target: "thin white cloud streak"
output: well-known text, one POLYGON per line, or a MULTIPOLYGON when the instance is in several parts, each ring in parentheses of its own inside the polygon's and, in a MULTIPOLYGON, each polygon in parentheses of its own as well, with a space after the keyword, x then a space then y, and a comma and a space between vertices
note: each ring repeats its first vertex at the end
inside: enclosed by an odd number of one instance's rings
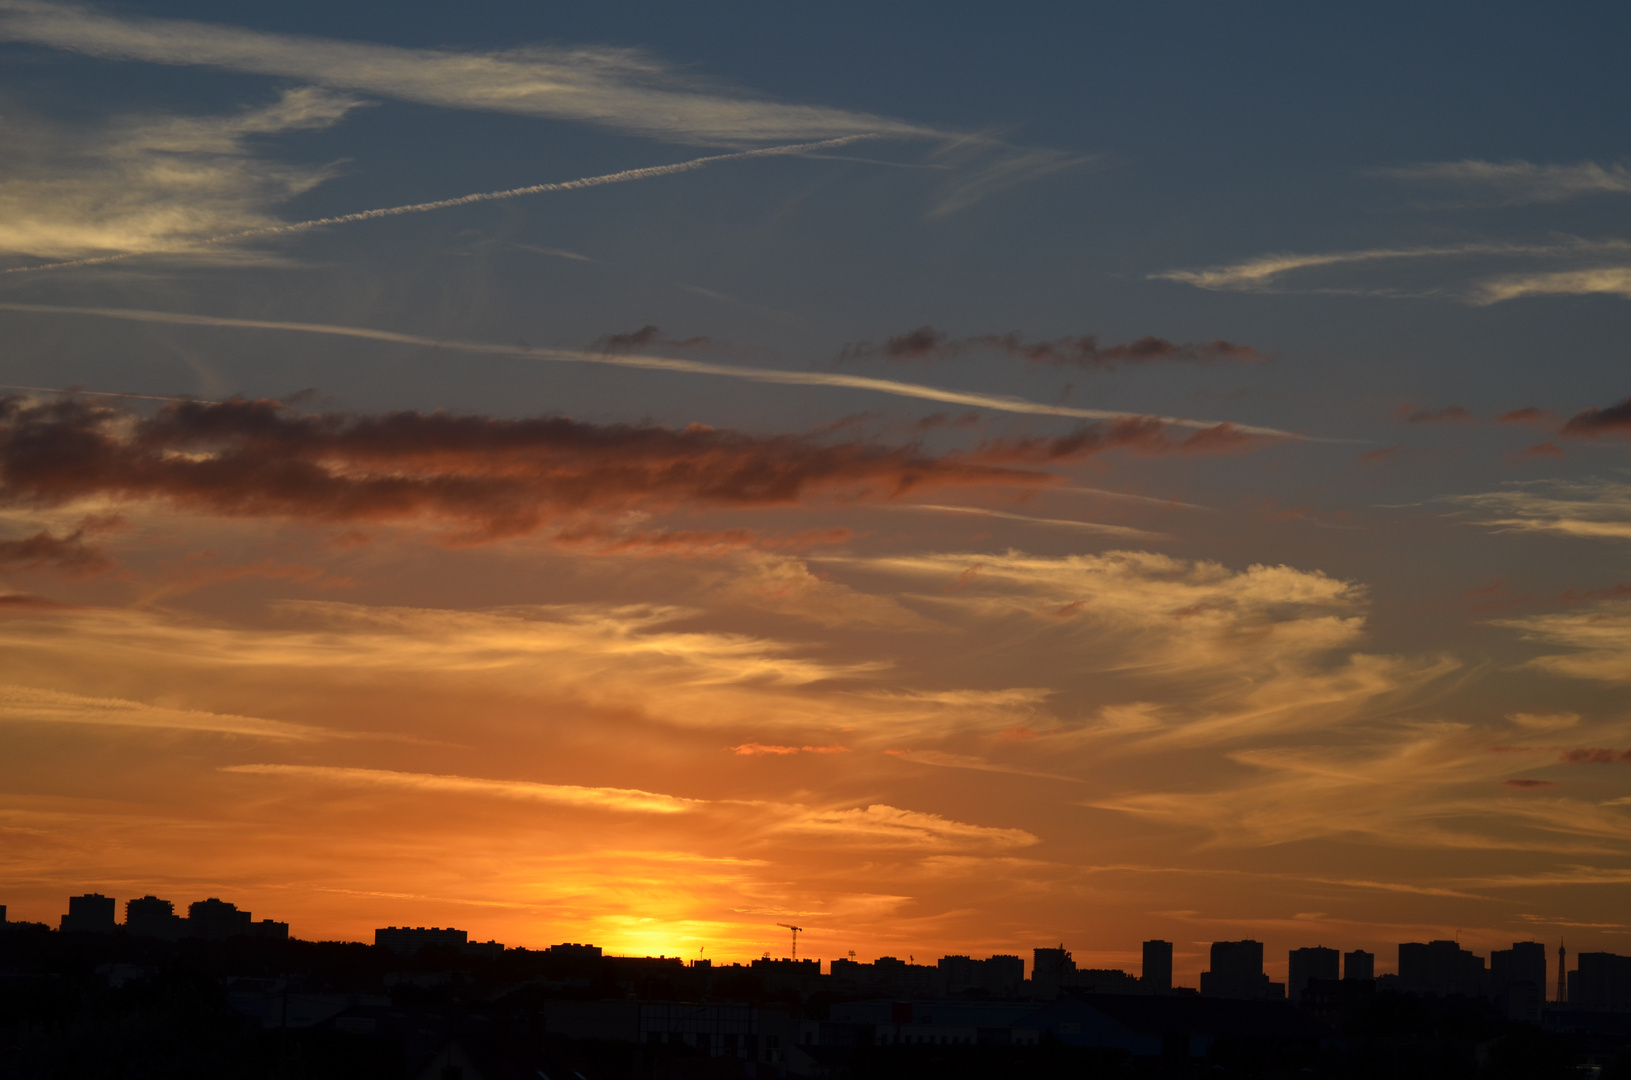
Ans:
POLYGON ((1580 481, 1554 481, 1514 483, 1504 490, 1449 497, 1444 501, 1496 516, 1479 519, 1475 523, 1502 531, 1525 532, 1545 532, 1590 539, 1631 540, 1631 484, 1593 479, 1580 481))
POLYGON ((14 384, 0 384, 0 390, 14 390, 33 393, 60 394, 71 394, 91 396, 170 402, 177 400, 177 395, 152 395, 132 393, 87 390, 77 387, 44 387, 14 384))
POLYGON ((1073 520, 1037 517, 978 507, 931 504, 897 504, 887 508, 894 510, 965 514, 1040 525, 1072 528, 1094 533, 1132 538, 1163 539, 1164 535, 1132 527, 1073 520))
POLYGON ((1229 423, 1240 432, 1279 439, 1318 442, 1333 441, 1260 426, 1120 411, 1086 409, 1036 402, 1005 395, 958 391, 892 380, 832 372, 803 372, 646 355, 615 354, 442 339, 368 328, 309 323, 243 319, 135 309, 0 303, 0 310, 39 314, 90 316, 162 324, 290 332, 355 338, 409 346, 565 363, 585 363, 682 374, 714 376, 775 385, 815 386, 868 391, 899 397, 976 407, 1018 414, 1052 416, 1092 420, 1150 419, 1180 428, 1207 429, 1229 423))
POLYGON ((927 766, 966 769, 1041 778, 1079 784, 1085 782, 1080 778, 1062 774, 1039 771, 993 761, 980 757, 933 750, 889 750, 884 752, 901 760, 927 766))
POLYGON ((1029 846, 1041 842, 1034 834, 1022 829, 989 827, 960 822, 934 814, 906 810, 884 804, 873 804, 864 808, 809 811, 780 826, 781 830, 834 838, 858 844, 875 844, 879 846, 940 849, 973 846, 1007 848, 1029 846))
POLYGON ((553 182, 357 212, 299 222, 251 228, 139 250, 0 270, 0 275, 19 274, 102 265, 148 254, 174 254, 211 246, 260 237, 291 235, 321 228, 540 194, 576 190, 667 176, 698 170, 718 162, 775 156, 796 156, 808 150, 849 144, 873 136, 862 134, 805 144, 772 147, 707 156, 668 165, 643 167, 565 181, 553 182))
POLYGON ((1486 192, 1489 199, 1500 205, 1559 202, 1596 194, 1631 194, 1631 171, 1624 165, 1603 166, 1589 161, 1570 165, 1538 164, 1526 161, 1494 162, 1471 159, 1455 162, 1433 162, 1379 170, 1376 174, 1404 182, 1439 185, 1486 192))
POLYGON ((1295 272, 1328 267, 1384 262, 1475 257, 1541 257, 1588 256, 1631 251, 1631 241, 1612 240, 1577 240, 1547 244, 1486 243, 1416 248, 1383 248, 1325 253, 1284 253, 1264 255, 1241 262, 1193 270, 1171 270, 1149 275, 1149 279, 1174 281, 1213 291, 1273 291, 1280 278, 1295 272))
POLYGON ((1494 620, 1491 624, 1519 631, 1525 639, 1554 647, 1562 646, 1576 651, 1536 657, 1526 662, 1525 667, 1557 675, 1619 685, 1631 684, 1631 607, 1624 604, 1603 604, 1587 612, 1545 614, 1516 619, 1494 620))
POLYGON ((1091 487, 1074 486, 1054 489, 1059 492, 1067 492, 1083 494, 1106 498, 1146 503, 1168 508, 1177 508, 1193 510, 1211 509, 1202 505, 1185 502, 1176 499, 1132 494, 1091 487))
POLYGON ((1211 832, 1214 845, 1266 846, 1344 836, 1399 848, 1515 851, 1604 850, 1604 842, 1631 841, 1631 820, 1565 800, 1548 800, 1530 795, 1495 797, 1485 794, 1524 764, 1488 752, 1486 736, 1462 724, 1421 724, 1395 729, 1392 739, 1375 739, 1369 745, 1260 748, 1233 751, 1227 757, 1259 773, 1247 782, 1200 791, 1132 793, 1093 801, 1093 806, 1211 832))
POLYGON ((1529 296, 1578 295, 1608 295, 1631 299, 1631 266, 1610 266, 1579 270, 1556 271, 1506 276, 1478 283, 1471 294, 1471 302, 1483 306, 1529 296))
POLYGON ((0 686, 0 723, 112 726, 167 731, 234 735, 277 740, 308 741, 345 735, 301 724, 209 711, 158 706, 119 698, 103 698, 15 685, 0 686))
POLYGON ((948 133, 899 120, 822 106, 783 104, 690 79, 643 53, 630 49, 535 47, 492 53, 410 48, 263 32, 183 20, 120 17, 89 7, 24 0, 0 0, 0 40, 31 43, 108 59, 213 68, 292 79, 323 86, 449 108, 492 111, 587 123, 635 134, 680 141, 747 144, 786 139, 818 139, 867 131, 907 138, 946 138, 948 133))
POLYGON ((1045 149, 1036 149, 997 160, 970 176, 955 183, 929 212, 931 218, 948 216, 967 209, 991 196, 1029 183, 1048 175, 1093 163, 1095 158, 1045 149))
POLYGON ((305 779, 349 786, 379 787, 421 793, 484 796, 617 811, 669 814, 685 812, 704 805, 703 801, 632 789, 549 784, 523 781, 496 780, 461 776, 344 767, 271 764, 246 764, 221 767, 223 772, 305 779))

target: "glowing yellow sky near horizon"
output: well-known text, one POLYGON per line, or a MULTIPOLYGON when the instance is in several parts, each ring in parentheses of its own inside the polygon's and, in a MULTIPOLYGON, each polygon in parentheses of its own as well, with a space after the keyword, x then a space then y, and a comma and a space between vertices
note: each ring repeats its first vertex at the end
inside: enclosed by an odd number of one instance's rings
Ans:
MULTIPOLYGON (((615 952, 743 960, 787 951, 778 921, 805 925, 801 956, 989 954, 1066 941, 1085 965, 1136 967, 1137 941, 1155 935, 1179 942, 1180 971, 1199 971, 1209 939, 1257 935, 1274 950, 1316 942, 1376 949, 1387 966, 1393 941, 1452 934, 1487 949, 1529 926, 1493 867, 1538 866, 1558 856, 1609 883, 1617 853, 1631 845, 1631 815, 1570 788, 1512 789, 1503 780, 1568 775, 1556 747, 1626 744, 1631 727, 1611 714, 1450 720, 1439 703, 1469 672, 1449 656, 1380 654, 1368 641, 1365 586, 1290 566, 1234 567, 1137 550, 1055 555, 847 550, 796 555, 736 550, 679 556, 581 553, 529 539, 482 549, 441 549, 404 532, 351 548, 291 524, 275 528, 137 509, 113 545, 126 571, 74 584, 44 573, 11 575, 74 605, 11 602, 0 624, 3 867, 13 918, 55 921, 69 892, 230 899, 307 937, 368 939, 375 925, 454 925, 514 945, 586 939, 615 952), (471 596, 509 594, 509 603, 389 603, 375 584, 446 576, 471 596), (166 592, 178 528, 217 563, 252 569, 166 592), (265 552, 350 582, 279 576, 265 552), (789 748, 787 753, 741 755, 744 744, 789 748)), ((1631 635, 1607 625, 1590 646, 1631 654, 1631 635)), ((1572 624, 1528 624, 1567 647, 1572 624)))

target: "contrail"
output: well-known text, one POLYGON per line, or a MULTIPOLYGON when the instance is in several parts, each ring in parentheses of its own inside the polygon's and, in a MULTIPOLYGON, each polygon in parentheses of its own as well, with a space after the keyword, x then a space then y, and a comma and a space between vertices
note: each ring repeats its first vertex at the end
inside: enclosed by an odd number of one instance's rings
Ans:
POLYGON ((449 340, 369 328, 324 324, 243 319, 136 309, 65 306, 0 302, 0 310, 31 313, 88 316, 162 324, 279 331, 345 337, 484 355, 507 356, 566 363, 580 363, 729 378, 776 385, 818 386, 862 390, 894 396, 1012 413, 1094 420, 1147 419, 1182 428, 1209 429, 1228 423, 1240 432, 1277 439, 1326 442, 1333 441, 1267 427, 1122 411, 1089 409, 1036 402, 1006 395, 958 391, 905 382, 842 373, 794 371, 645 355, 621 355, 520 345, 449 340))
POLYGON ((690 172, 719 162, 761 157, 801 155, 809 151, 836 147, 877 136, 865 133, 806 143, 785 145, 707 156, 673 164, 639 168, 577 179, 461 196, 428 202, 367 210, 336 216, 222 234, 184 243, 177 249, 138 251, 0 270, 0 275, 26 273, 98 265, 124 260, 147 254, 163 254, 237 240, 303 232, 318 228, 538 194, 581 189, 690 172))
MULTIPOLYGON (((62 387, 45 387, 11 384, 0 384, 0 390, 11 390, 55 394, 68 394, 171 402, 179 399, 182 395, 154 395, 134 393, 88 390, 76 386, 62 387)), ((205 404, 220 404, 220 402, 189 398, 188 400, 200 401, 205 404)))

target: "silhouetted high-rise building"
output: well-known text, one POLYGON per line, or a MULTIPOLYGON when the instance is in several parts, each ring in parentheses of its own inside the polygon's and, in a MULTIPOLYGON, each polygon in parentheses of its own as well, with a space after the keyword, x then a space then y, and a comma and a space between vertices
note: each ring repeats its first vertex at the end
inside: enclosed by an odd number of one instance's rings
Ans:
POLYGON ((1619 1009, 1631 1008, 1631 957, 1602 952, 1583 952, 1577 954, 1577 969, 1567 975, 1567 997, 1571 1005, 1590 1008, 1619 1009))
POLYGON ((115 927, 116 901, 112 898, 93 893, 69 898, 69 912, 61 919, 61 931, 68 932, 112 933, 115 927))
POLYGON ((1287 997, 1294 1003, 1298 1002, 1310 979, 1335 981, 1339 979, 1340 955, 1336 949, 1321 947, 1307 947, 1290 950, 1288 960, 1287 997))
POLYGON ((6 905, 0 903, 0 925, 7 923, 7 910, 6 905))
POLYGON ((224 940, 231 937, 249 935, 251 931, 251 912, 241 911, 233 904, 213 898, 189 904, 188 932, 190 936, 214 940, 224 940))
POLYGON ((412 953, 427 945, 463 947, 468 941, 467 931, 452 928, 388 927, 375 930, 375 946, 384 946, 401 953, 412 953))
POLYGON ((125 923, 126 932, 132 936, 173 940, 186 936, 188 928, 186 920, 175 915, 173 902, 149 895, 127 901, 125 923))
POLYGON ((1490 990, 1496 1001, 1506 1012, 1509 1018, 1523 1021, 1538 1022, 1546 991, 1546 958, 1544 945, 1537 942, 1520 942, 1508 949, 1491 951, 1489 962, 1489 978, 1490 990))
POLYGON ((1366 981, 1375 979, 1374 954, 1363 950, 1356 950, 1343 954, 1343 979, 1349 981, 1366 981))
POLYGON ((1145 990, 1156 993, 1170 991, 1172 987, 1173 953, 1173 946, 1171 942, 1156 939, 1143 942, 1142 955, 1141 982, 1145 990))
POLYGON ((1076 971, 1076 966, 1070 952, 1061 945, 1056 948, 1038 948, 1033 950, 1032 981, 1034 987, 1040 991, 1053 991, 1070 983, 1076 971))
POLYGON ((1402 943, 1399 947, 1398 973, 1401 988, 1409 992, 1443 995, 1479 996, 1485 992, 1487 980, 1483 958, 1463 949, 1454 941, 1437 940, 1427 943, 1402 943))
POLYGON ((1210 970, 1201 973, 1201 993, 1208 996, 1245 999, 1265 999, 1285 996, 1283 984, 1271 983, 1263 970, 1263 946, 1261 942, 1248 939, 1239 941, 1212 942, 1210 953, 1210 970))

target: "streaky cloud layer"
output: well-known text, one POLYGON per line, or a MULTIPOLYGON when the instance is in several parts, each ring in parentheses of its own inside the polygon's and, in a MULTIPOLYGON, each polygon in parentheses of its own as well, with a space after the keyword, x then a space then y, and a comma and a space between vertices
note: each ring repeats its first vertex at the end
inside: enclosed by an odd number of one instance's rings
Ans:
POLYGON ((892 396, 962 405, 1018 414, 1094 420, 1134 420, 1187 428, 1298 441, 1331 441, 1283 430, 1249 424, 1047 404, 1005 395, 951 390, 892 380, 829 372, 794 371, 657 356, 566 350, 496 343, 466 342, 367 328, 283 321, 243 319, 124 308, 102 308, 0 302, 0 310, 42 314, 81 315, 155 323, 331 335, 476 354, 508 356, 558 362, 596 364, 684 374, 715 376, 776 385, 819 386, 875 392, 892 396))
MULTIPOLYGON (((197 237, 199 221, 193 221, 187 233, 165 237, 148 236, 143 243, 123 242, 128 250, 113 254, 3 269, 0 275, 23 274, 109 264, 148 254, 196 253, 233 242, 264 237, 293 235, 322 228, 547 193, 577 190, 687 173, 721 162, 773 156, 796 156, 820 149, 840 146, 875 136, 862 134, 803 144, 762 148, 702 157, 667 165, 643 167, 571 180, 538 184, 411 204, 405 204, 292 223, 263 225, 197 237)), ((121 246, 117 238, 102 232, 93 247, 121 246)), ((10 246, 15 250, 35 251, 39 248, 14 240, 10 246)), ((196 196, 189 191, 188 210, 190 214, 196 196)), ((0 247, 5 246, 5 234, 0 231, 0 247)), ((84 237, 79 239, 80 247, 87 245, 84 237)), ((155 193, 146 194, 150 203, 155 193)))
POLYGON ((313 780, 344 785, 380 787, 411 792, 485 796, 618 811, 668 814, 685 812, 701 805, 700 801, 633 789, 552 784, 513 780, 497 780, 451 775, 416 773, 363 768, 282 764, 245 764, 222 766, 222 772, 313 780))
POLYGON ((37 44, 104 58, 186 66, 202 66, 300 80, 322 86, 445 107, 503 112, 588 123, 630 133, 685 142, 749 143, 789 139, 808 140, 870 132, 909 138, 945 138, 948 133, 903 121, 820 106, 782 104, 706 88, 642 53, 631 49, 530 47, 495 53, 410 48, 254 31, 185 20, 124 17, 86 6, 22 0, 0 2, 0 39, 37 44))

